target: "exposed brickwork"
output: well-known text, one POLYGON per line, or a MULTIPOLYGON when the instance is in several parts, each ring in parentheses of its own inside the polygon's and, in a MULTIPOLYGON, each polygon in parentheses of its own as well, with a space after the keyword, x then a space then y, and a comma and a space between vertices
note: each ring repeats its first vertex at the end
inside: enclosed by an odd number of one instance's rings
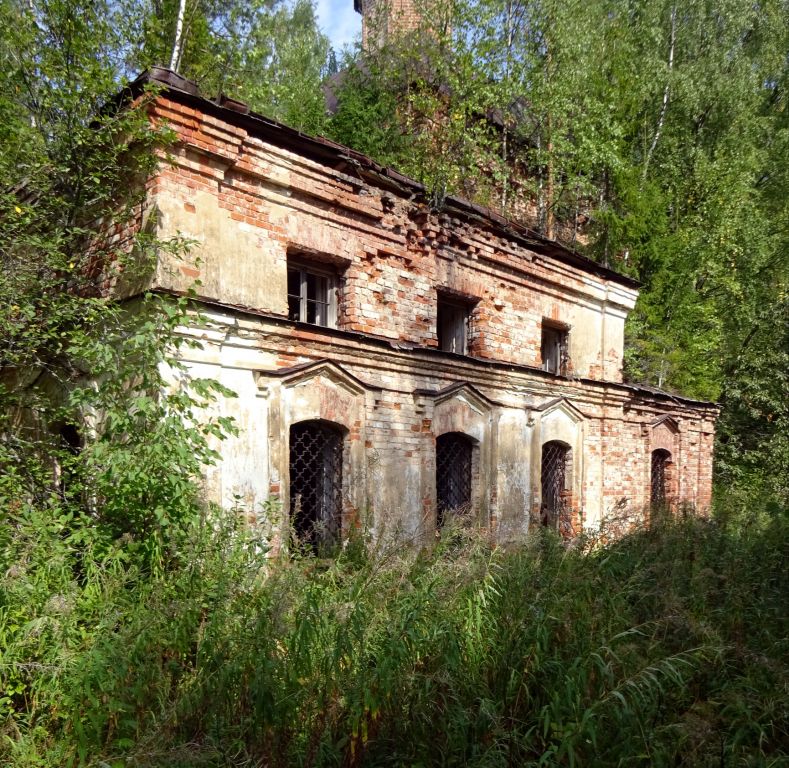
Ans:
POLYGON ((374 47, 378 47, 396 35, 411 32, 418 29, 422 23, 428 0, 359 0, 356 7, 362 14, 362 45, 365 50, 374 47))
POLYGON ((235 493, 256 504, 275 494, 288 506, 287 433, 290 424, 316 417, 342 426, 346 436, 345 521, 371 515, 376 529, 404 536, 431 534, 435 519, 435 440, 446 431, 462 432, 474 440, 474 504, 476 517, 501 539, 519 535, 540 515, 540 446, 555 439, 571 448, 573 465, 565 498, 572 500, 573 526, 596 525, 615 509, 643 510, 649 502, 651 452, 657 447, 671 452, 671 499, 708 506, 711 493, 711 455, 716 407, 621 384, 623 323, 637 296, 633 283, 537 239, 510 233, 503 224, 458 203, 439 213, 421 203, 416 185, 341 161, 321 161, 306 139, 303 152, 293 148, 290 136, 206 103, 171 92, 157 100, 152 117, 167 121, 180 137, 172 160, 150 184, 151 210, 157 209, 160 235, 179 233, 197 240, 197 261, 162 258, 154 286, 182 292, 197 278, 208 322, 183 331, 204 340, 203 349, 189 352, 189 363, 239 392, 239 399, 219 405, 239 422, 240 434, 223 445, 224 463, 209 472, 209 485, 220 502, 235 493), (336 329, 288 321, 286 275, 288 260, 295 257, 337 277, 336 329), (468 309, 467 356, 439 351, 437 311, 439 296, 455 297, 468 309), (541 331, 544 320, 569 326, 570 376, 555 376, 541 370, 541 331))

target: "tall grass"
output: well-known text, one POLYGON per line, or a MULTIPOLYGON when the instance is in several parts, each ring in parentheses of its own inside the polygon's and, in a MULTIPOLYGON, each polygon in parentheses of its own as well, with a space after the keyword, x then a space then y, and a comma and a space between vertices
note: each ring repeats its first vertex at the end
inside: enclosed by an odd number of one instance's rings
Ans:
POLYGON ((569 550, 547 532, 511 549, 494 548, 482 538, 461 530, 431 551, 368 551, 352 544, 334 561, 264 558, 265 543, 238 527, 194 524, 165 573, 138 572, 120 544, 113 552, 92 553, 89 530, 31 513, 17 515, 13 533, 2 540, 0 619, 2 736, 0 762, 22 766, 85 765, 108 766, 589 766, 789 766, 789 587, 786 576, 788 519, 775 511, 760 523, 690 517, 663 520, 604 547, 589 541, 569 550))

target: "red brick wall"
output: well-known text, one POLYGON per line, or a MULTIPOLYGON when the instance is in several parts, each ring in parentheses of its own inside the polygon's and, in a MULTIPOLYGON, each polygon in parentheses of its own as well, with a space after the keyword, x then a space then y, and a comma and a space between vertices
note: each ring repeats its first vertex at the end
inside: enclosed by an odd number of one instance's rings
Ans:
MULTIPOLYGON (((151 191, 181 201, 184 213, 200 219, 192 198, 201 191, 215 197, 219 208, 240 225, 251 227, 270 244, 279 244, 281 271, 288 252, 298 251, 304 241, 308 258, 334 258, 342 263, 339 327, 418 345, 437 346, 436 309, 438 290, 457 293, 473 304, 469 330, 470 354, 477 357, 540 367, 540 329, 544 317, 570 324, 571 375, 610 380, 621 380, 623 316, 635 300, 635 291, 534 252, 495 233, 483 220, 467 221, 429 211, 426 206, 376 189, 258 140, 238 128, 165 98, 156 107, 156 117, 166 119, 188 146, 173 153, 174 166, 163 168, 151 191)), ((189 265, 178 266, 185 278, 205 279, 205 272, 189 265)), ((254 308, 283 313, 284 307, 271 305, 254 308)))

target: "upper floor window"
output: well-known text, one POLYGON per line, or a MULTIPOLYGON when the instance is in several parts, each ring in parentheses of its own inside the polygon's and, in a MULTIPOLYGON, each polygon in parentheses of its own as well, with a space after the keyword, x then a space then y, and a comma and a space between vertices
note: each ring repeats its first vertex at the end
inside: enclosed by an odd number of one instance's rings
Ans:
POLYGON ((336 328, 337 318, 337 293, 338 281, 337 274, 329 268, 289 259, 287 269, 288 315, 289 320, 336 328))
POLYGON ((441 350, 463 355, 468 354, 468 329, 470 308, 468 304, 439 295, 437 306, 437 321, 438 345, 441 350))
POLYGON ((557 325, 549 325, 544 320, 542 326, 541 349, 542 369, 556 375, 566 375, 569 367, 568 328, 557 325))

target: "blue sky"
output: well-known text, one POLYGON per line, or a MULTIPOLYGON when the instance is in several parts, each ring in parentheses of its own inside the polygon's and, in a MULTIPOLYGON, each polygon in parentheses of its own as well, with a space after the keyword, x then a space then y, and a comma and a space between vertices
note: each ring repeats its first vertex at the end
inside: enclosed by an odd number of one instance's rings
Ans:
POLYGON ((319 24, 323 31, 330 39, 335 51, 339 54, 343 47, 352 43, 354 38, 361 34, 361 16, 353 10, 354 0, 314 0, 319 24))

